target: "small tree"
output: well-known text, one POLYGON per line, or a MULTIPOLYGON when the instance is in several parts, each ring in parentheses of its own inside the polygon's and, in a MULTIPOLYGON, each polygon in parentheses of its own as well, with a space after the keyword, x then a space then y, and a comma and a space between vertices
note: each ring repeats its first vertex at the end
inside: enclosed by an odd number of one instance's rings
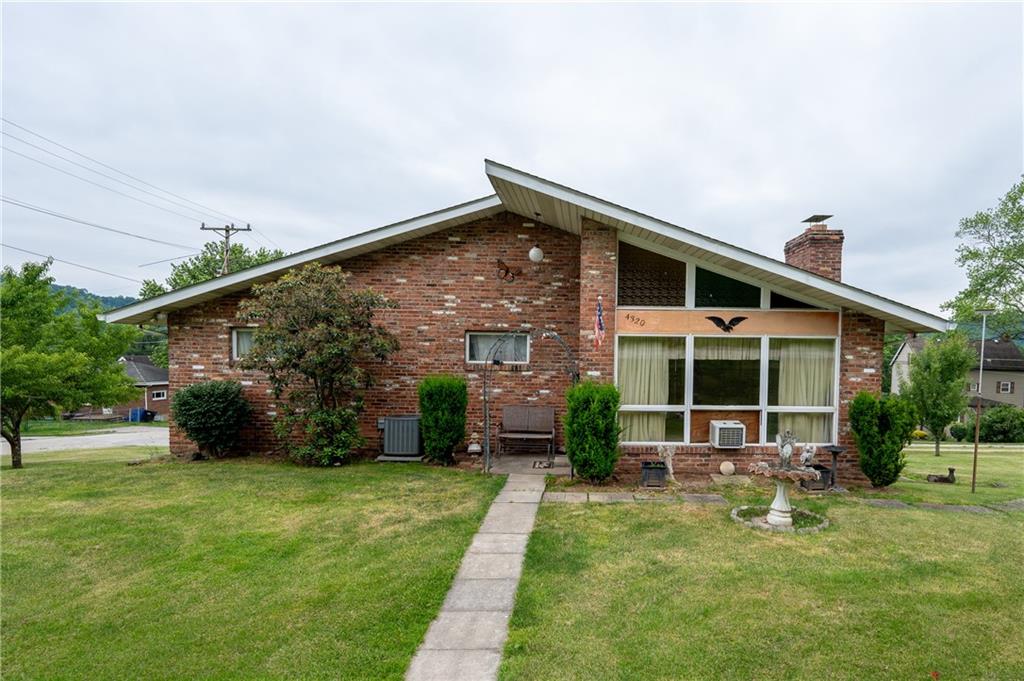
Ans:
POLYGON ((19 271, 4 267, 0 284, 0 383, 2 387, 0 398, 0 431, 11 447, 12 468, 22 468, 21 429, 25 417, 48 415, 89 403, 104 405, 117 404, 134 398, 139 392, 117 360, 135 341, 137 333, 133 327, 106 324, 98 320, 99 306, 81 301, 70 301, 65 294, 51 290, 53 279, 48 274, 50 260, 43 263, 24 263, 19 271))
POLYGON ((303 444, 293 451, 293 457, 302 463, 326 465, 344 460, 364 442, 359 435, 357 417, 362 407, 362 393, 373 383, 370 368, 385 361, 399 347, 395 336, 374 322, 376 311, 394 306, 383 297, 369 290, 353 291, 347 286, 348 275, 337 267, 324 267, 315 263, 289 272, 273 283, 253 286, 253 297, 242 304, 240 314, 241 319, 259 323, 252 349, 241 365, 266 372, 275 400, 286 400, 275 423, 275 430, 282 439, 303 433, 303 444))
POLYGON ((465 439, 466 413, 468 398, 467 384, 464 378, 448 375, 424 377, 418 388, 421 430, 423 438, 424 451, 428 459, 446 465, 454 463, 453 450, 465 439))
POLYGON ((565 418, 565 439, 566 453, 577 474, 591 481, 600 482, 611 476, 619 455, 619 437, 621 430, 617 420, 620 401, 619 390, 612 384, 585 381, 571 388, 566 392, 567 410, 565 418))
POLYGON ((861 469, 875 487, 884 487, 895 482, 905 466, 903 451, 913 429, 913 409, 905 400, 896 395, 880 399, 868 392, 860 392, 850 406, 849 415, 850 423, 860 456, 859 460, 861 469))
POLYGON ((251 406, 244 396, 241 384, 234 381, 207 381, 182 388, 175 393, 171 408, 175 424, 183 429, 188 437, 199 446, 200 452, 205 455, 215 457, 225 456, 236 446, 242 429, 250 420, 252 413, 251 406))
POLYGON ((940 444, 945 427, 956 419, 966 407, 968 399, 965 391, 968 373, 977 361, 977 355, 962 334, 952 333, 941 337, 927 340, 921 350, 913 354, 910 363, 909 378, 901 387, 901 392, 912 404, 921 423, 928 429, 935 441, 935 456, 940 456, 940 444))

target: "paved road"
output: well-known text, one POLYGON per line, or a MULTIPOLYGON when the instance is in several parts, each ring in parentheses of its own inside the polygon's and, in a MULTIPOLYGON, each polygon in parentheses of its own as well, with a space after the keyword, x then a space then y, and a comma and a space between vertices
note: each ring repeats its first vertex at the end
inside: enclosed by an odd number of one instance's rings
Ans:
MULTIPOLYGON (((23 437, 22 444, 23 453, 30 453, 65 450, 84 449, 94 449, 137 445, 167 447, 169 438, 168 429, 163 427, 128 426, 111 429, 100 434, 67 436, 35 437, 23 437)), ((2 455, 9 456, 10 450, 6 441, 2 441, 2 455)))

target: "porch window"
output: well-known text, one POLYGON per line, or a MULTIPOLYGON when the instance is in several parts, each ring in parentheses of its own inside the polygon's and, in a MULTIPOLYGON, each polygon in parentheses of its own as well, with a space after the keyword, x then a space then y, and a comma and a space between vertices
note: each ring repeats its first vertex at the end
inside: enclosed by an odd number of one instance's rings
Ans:
POLYGON ((695 306, 699 308, 703 307, 714 308, 760 308, 761 302, 761 287, 743 282, 727 276, 698 267, 695 274, 695 306))
MULTIPOLYGON (((492 348, 506 334, 485 332, 468 332, 465 337, 466 347, 466 363, 485 363, 492 348)), ((504 364, 525 364, 529 363, 530 337, 525 333, 515 333, 506 339, 493 358, 504 364)))
POLYGON ((620 242, 618 254, 618 294, 617 301, 620 306, 640 306, 655 307, 676 306, 681 307, 685 305, 686 263, 624 242, 620 242))
POLYGON ((232 347, 232 359, 237 360, 241 359, 248 355, 252 348, 255 334, 255 329, 249 328, 236 328, 231 331, 232 347))
POLYGON ((704 406, 747 406, 757 408, 760 403, 760 338, 695 338, 693 372, 693 404, 704 406))
POLYGON ((636 442, 683 441, 685 429, 685 380, 686 340, 680 337, 656 337, 624 336, 619 338, 618 352, 618 381, 621 397, 620 425, 623 429, 622 440, 636 442))

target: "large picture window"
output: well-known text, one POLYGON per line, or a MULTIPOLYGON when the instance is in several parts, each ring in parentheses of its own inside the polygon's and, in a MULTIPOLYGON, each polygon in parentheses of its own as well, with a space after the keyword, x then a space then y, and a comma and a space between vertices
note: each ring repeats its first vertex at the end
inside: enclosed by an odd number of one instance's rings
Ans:
MULTIPOLYGON (((503 364, 525 364, 529 362, 530 339, 527 333, 516 333, 508 337, 492 359, 498 360, 503 364)), ((487 359, 492 347, 506 334, 485 332, 468 332, 466 336, 466 362, 471 363, 484 363, 487 359)))
POLYGON ((680 442, 699 443, 708 442, 710 421, 718 419, 739 420, 746 424, 749 444, 773 443, 777 434, 790 429, 800 443, 833 443, 836 414, 836 342, 835 338, 687 337, 621 335, 617 342, 616 380, 621 394, 620 422, 623 442, 680 442))
POLYGON ((760 368, 760 338, 696 338, 694 347, 693 378, 693 404, 705 406, 759 406, 760 368))
POLYGON ((619 338, 618 353, 618 382, 621 398, 620 425, 623 430, 622 439, 626 441, 683 441, 685 428, 685 380, 686 343, 685 338, 625 336, 619 338))

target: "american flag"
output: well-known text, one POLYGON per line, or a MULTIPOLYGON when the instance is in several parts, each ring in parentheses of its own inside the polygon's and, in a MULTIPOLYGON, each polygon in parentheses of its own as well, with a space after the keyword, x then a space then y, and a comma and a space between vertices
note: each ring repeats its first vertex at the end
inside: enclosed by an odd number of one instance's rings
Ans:
POLYGON ((605 326, 603 316, 602 296, 598 296, 595 321, 594 333, 594 345, 595 349, 599 348, 603 342, 605 335, 605 326))

